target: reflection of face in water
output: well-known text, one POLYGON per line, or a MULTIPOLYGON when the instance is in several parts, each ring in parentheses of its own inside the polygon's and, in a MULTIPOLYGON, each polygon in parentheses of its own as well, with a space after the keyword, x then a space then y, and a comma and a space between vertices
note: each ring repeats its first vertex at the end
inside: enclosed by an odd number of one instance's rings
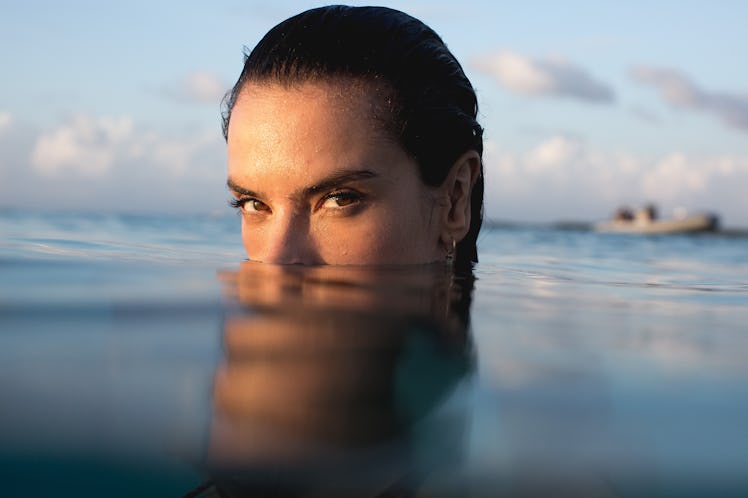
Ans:
POLYGON ((328 492, 383 491, 393 486, 414 487, 437 468, 461 453, 464 410, 456 400, 457 387, 471 370, 473 357, 467 328, 471 278, 459 279, 443 267, 374 269, 337 267, 294 268, 245 263, 239 272, 225 275, 226 289, 239 303, 224 321, 225 358, 216 375, 214 386, 214 411, 206 462, 219 488, 225 493, 266 492, 289 494, 318 488, 328 492))

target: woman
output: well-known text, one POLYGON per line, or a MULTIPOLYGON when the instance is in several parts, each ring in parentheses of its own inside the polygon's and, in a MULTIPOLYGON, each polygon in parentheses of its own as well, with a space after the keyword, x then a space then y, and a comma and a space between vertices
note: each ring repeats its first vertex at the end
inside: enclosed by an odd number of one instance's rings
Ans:
POLYGON ((483 182, 482 159, 482 129, 476 120, 477 104, 475 93, 463 70, 437 34, 421 22, 401 12, 383 7, 330 6, 307 11, 284 21, 268 32, 247 57, 239 79, 226 98, 223 127, 228 146, 228 185, 241 212, 243 240, 250 260, 280 264, 322 264, 345 265, 420 264, 448 260, 461 269, 477 261, 476 241, 482 220, 483 182))

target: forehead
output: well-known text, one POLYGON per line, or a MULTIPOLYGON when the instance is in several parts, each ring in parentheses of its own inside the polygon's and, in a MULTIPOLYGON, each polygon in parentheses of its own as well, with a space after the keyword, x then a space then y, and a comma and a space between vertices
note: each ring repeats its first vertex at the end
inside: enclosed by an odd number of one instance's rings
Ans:
POLYGON ((368 119, 371 98, 358 86, 345 87, 341 84, 323 83, 313 83, 309 82, 290 85, 274 83, 247 83, 239 94, 232 111, 229 126, 229 139, 233 130, 235 136, 252 130, 236 129, 249 123, 255 126, 272 124, 280 120, 286 128, 294 126, 303 121, 315 121, 322 125, 342 120, 355 121, 368 119))
POLYGON ((238 96, 231 115, 228 132, 229 175, 233 177, 259 174, 272 166, 275 173, 280 168, 299 174, 311 174, 320 168, 347 168, 394 152, 404 154, 403 150, 393 141, 379 118, 380 94, 369 84, 336 80, 336 82, 310 82, 291 85, 272 83, 248 83, 238 96))
POLYGON ((300 117, 304 110, 313 111, 323 110, 337 119, 348 118, 371 120, 373 125, 381 125, 382 130, 388 127, 394 114, 392 92, 389 85, 360 78, 332 77, 323 79, 288 83, 271 81, 247 82, 239 93, 232 111, 229 123, 229 131, 235 119, 246 118, 247 113, 255 113, 259 119, 263 111, 275 112, 279 108, 288 107, 292 104, 304 104, 293 109, 296 114, 288 117, 300 117))

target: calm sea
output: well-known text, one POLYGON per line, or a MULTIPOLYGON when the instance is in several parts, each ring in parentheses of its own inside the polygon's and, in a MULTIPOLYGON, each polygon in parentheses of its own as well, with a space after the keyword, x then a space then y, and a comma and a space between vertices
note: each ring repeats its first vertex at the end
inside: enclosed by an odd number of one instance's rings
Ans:
POLYGON ((0 212, 0 496, 283 496, 748 496, 748 237, 736 233, 683 236, 627 236, 545 226, 501 226, 486 229, 479 240, 481 260, 473 276, 455 279, 439 269, 288 269, 243 263, 238 217, 151 216, 0 212))

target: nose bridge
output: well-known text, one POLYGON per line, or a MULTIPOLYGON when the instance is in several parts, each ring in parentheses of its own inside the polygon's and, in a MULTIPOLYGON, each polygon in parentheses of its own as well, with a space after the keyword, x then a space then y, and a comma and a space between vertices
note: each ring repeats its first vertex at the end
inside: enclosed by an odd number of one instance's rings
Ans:
POLYGON ((289 210, 285 212, 276 214, 268 245, 268 250, 264 260, 269 263, 282 264, 321 264, 320 258, 311 235, 309 214, 299 210, 289 210))

